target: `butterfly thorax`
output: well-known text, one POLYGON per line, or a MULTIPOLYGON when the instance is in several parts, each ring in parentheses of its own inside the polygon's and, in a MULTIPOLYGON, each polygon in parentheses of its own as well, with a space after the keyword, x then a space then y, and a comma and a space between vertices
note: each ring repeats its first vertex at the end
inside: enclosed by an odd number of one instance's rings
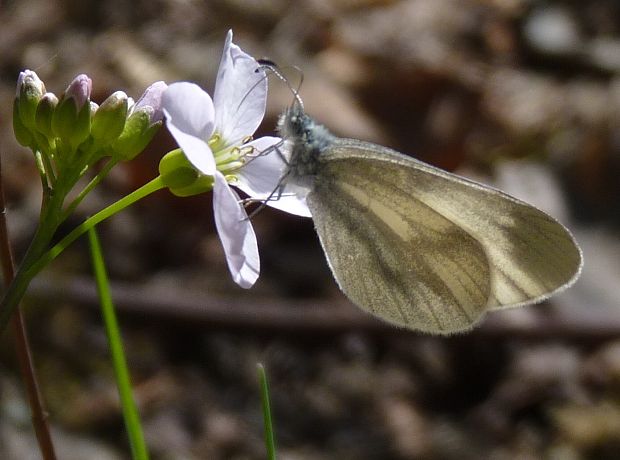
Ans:
POLYGON ((289 177, 293 182, 304 182, 304 178, 316 175, 321 153, 333 142, 335 137, 323 126, 317 123, 310 117, 305 114, 300 106, 295 104, 284 112, 281 116, 278 123, 278 131, 285 141, 285 146, 288 151, 289 177))

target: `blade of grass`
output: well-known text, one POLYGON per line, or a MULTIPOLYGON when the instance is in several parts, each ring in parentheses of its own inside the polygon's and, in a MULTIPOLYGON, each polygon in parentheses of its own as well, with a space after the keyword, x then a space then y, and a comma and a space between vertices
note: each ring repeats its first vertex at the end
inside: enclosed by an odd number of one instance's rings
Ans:
POLYGON ((135 401, 133 397, 129 374, 120 332, 114 308, 111 297, 109 284, 100 244, 94 227, 88 230, 91 255, 106 331, 109 343, 125 424, 131 448, 133 460, 145 460, 149 458, 135 401))
POLYGON ((271 408, 268 383, 266 373, 263 365, 258 362, 257 368, 259 379, 261 394, 264 425, 264 436, 268 460, 275 460, 276 458, 275 435, 273 430, 271 408))

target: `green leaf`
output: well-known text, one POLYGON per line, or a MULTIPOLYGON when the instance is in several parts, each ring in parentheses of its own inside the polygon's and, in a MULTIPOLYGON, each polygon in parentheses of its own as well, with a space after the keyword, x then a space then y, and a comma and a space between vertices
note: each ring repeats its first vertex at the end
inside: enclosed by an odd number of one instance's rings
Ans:
POLYGON ((264 436, 268 460, 276 460, 275 434, 273 430, 268 383, 266 373, 263 365, 258 362, 257 367, 261 392, 262 405, 264 424, 264 436))
POLYGON ((145 442, 138 412, 133 396, 128 369, 117 319, 111 297, 109 284, 100 244, 94 226, 89 231, 89 238, 92 261, 107 335, 121 403, 123 415, 132 453, 132 460, 148 460, 149 456, 145 442))

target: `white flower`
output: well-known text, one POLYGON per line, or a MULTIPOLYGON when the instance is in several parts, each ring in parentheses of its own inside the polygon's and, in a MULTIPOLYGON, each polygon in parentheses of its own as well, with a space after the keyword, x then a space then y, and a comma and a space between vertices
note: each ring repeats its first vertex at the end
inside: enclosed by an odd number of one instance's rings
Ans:
MULTIPOLYGON (((186 82, 172 83, 163 94, 162 105, 168 128, 189 161, 200 173, 214 178, 213 195, 215 222, 226 256, 229 269, 235 282, 245 288, 251 287, 258 278, 260 267, 256 237, 248 216, 236 193, 229 186, 229 182, 257 200, 266 200, 277 188, 286 165, 273 148, 282 141, 276 137, 264 137, 254 140, 250 140, 264 117, 267 91, 266 75, 257 62, 232 42, 232 31, 229 30, 217 77, 213 99, 197 85, 186 82)), ((266 204, 297 215, 310 216, 307 206, 295 196, 288 195, 275 199, 267 200, 266 204)))

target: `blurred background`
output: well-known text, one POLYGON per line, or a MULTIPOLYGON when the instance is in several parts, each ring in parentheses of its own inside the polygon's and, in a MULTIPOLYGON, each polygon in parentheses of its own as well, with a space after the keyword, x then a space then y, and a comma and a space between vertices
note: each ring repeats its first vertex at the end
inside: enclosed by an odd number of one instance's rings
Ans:
MULTIPOLYGON (((620 450, 620 74, 620 4, 616 0, 554 1, 516 0, 249 0, 105 0, 4 0, 0 5, 0 146, 10 228, 16 254, 23 254, 35 228, 40 202, 39 182, 31 153, 16 144, 12 134, 11 113, 17 75, 25 67, 36 71, 50 91, 60 94, 75 75, 85 72, 92 78, 96 103, 121 88, 136 99, 151 82, 191 80, 211 93, 227 29, 234 29, 234 41, 250 54, 302 69, 301 93, 307 112, 339 135, 381 143, 438 166, 499 187, 550 212, 573 231, 586 256, 582 277, 573 288, 540 305, 491 315, 473 332, 451 337, 433 337, 389 327, 360 312, 342 296, 331 276, 310 221, 265 208, 254 220, 261 256, 261 276, 255 287, 245 292, 231 281, 214 227, 210 195, 180 199, 162 190, 99 226, 147 440, 154 459, 265 459, 256 363, 263 362, 269 375, 280 458, 300 460, 345 459, 616 459, 620 450)), ((78 241, 34 281, 24 307, 60 459, 123 459, 129 454, 85 241, 78 241)), ((39 459, 9 334, 0 337, 0 459, 39 459)), ((144 154, 114 170, 60 233, 156 176, 159 158, 175 145, 163 128, 144 154)), ((279 113, 291 102, 290 92, 279 80, 271 80, 268 112, 259 134, 272 134, 279 113)))

